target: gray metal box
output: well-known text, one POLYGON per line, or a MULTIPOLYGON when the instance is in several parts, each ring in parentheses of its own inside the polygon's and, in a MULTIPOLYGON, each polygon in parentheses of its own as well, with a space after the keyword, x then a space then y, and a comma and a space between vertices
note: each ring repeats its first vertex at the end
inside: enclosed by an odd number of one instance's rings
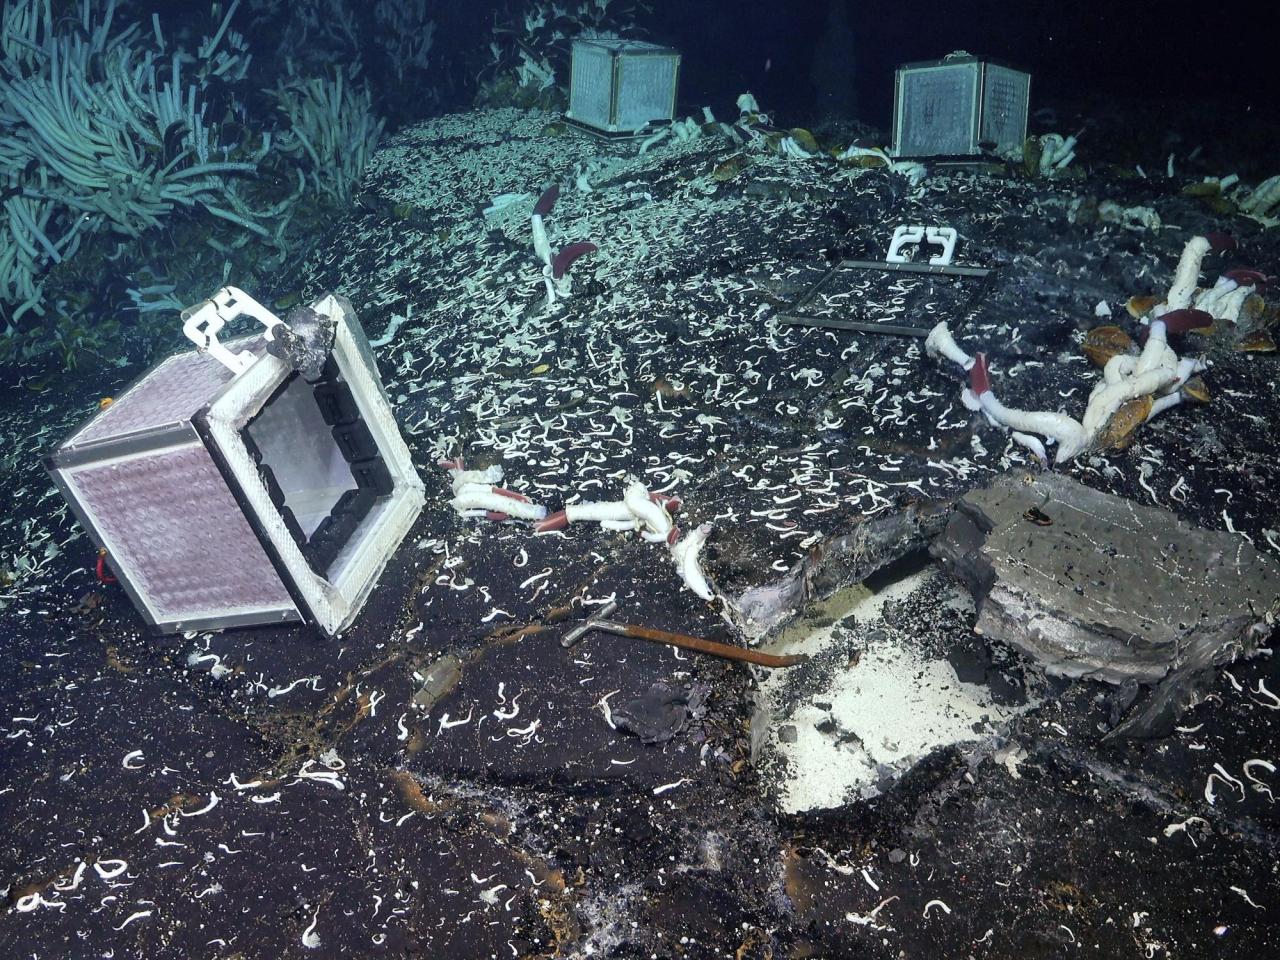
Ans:
POLYGON ((680 55, 676 50, 644 42, 613 39, 578 39, 573 41, 568 109, 566 119, 593 132, 606 135, 633 136, 652 122, 671 122, 675 114, 680 55))
POLYGON ((942 60, 908 63, 896 70, 893 139, 893 156, 910 157, 973 155, 982 152, 978 144, 991 144, 998 153, 1021 146, 1025 142, 1030 98, 1031 75, 1003 64, 965 54, 954 54, 942 60))
POLYGON ((170 356, 147 371, 111 404, 74 431, 46 460, 48 471, 149 627, 160 633, 295 621, 307 621, 331 636, 349 627, 387 562, 423 507, 424 490, 394 419, 365 336, 347 300, 326 294, 310 308, 335 322, 333 346, 321 374, 310 381, 266 349, 282 321, 238 289, 226 287, 189 313, 184 331, 203 348, 170 356), (224 323, 244 315, 258 318, 268 330, 221 345, 215 336, 224 323))

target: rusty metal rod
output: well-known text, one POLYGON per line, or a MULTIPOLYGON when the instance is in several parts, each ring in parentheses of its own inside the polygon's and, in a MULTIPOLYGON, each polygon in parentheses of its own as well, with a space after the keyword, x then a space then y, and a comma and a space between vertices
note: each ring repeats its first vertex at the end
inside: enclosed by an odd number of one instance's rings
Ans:
POLYGON ((773 655, 724 643, 653 629, 599 620, 592 623, 593 628, 628 637, 647 640, 737 661, 747 662, 771 668, 788 667, 804 662, 808 659, 806 655, 773 655))

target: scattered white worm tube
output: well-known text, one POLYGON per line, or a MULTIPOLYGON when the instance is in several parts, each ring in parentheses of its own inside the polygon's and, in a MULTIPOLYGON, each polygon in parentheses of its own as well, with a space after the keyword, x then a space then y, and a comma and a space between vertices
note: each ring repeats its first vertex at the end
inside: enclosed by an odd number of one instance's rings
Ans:
POLYGON ((924 907, 923 917, 928 918, 931 909, 936 906, 942 909, 948 915, 952 913, 951 908, 944 902, 939 899, 929 900, 924 907))
POLYGON ((321 939, 315 932, 318 922, 319 905, 317 906, 310 925, 303 932, 301 938, 301 942, 304 947, 308 949, 313 949, 318 948, 321 944, 321 939))
POLYGON ((715 597, 700 564, 699 554, 708 536, 713 529, 711 524, 705 523, 691 531, 671 548, 672 556, 678 571, 688 588, 702 599, 709 601, 715 597))
POLYGON ((1276 766, 1268 761, 1254 758, 1245 762, 1243 766, 1244 775, 1255 785, 1255 791, 1266 794, 1270 802, 1274 802, 1274 797, 1268 785, 1263 781, 1253 775, 1251 771, 1251 767, 1260 767, 1270 773, 1276 773, 1276 766))
POLYGON ((128 866, 127 861, 119 859, 110 859, 97 862, 93 864, 95 871, 102 880, 111 880, 121 875, 127 870, 128 866))

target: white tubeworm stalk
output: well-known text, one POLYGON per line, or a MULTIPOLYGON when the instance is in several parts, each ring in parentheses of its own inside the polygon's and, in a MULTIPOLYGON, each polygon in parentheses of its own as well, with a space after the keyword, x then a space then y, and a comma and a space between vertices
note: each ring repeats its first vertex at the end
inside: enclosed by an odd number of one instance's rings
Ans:
POLYGON ((640 143, 638 154, 641 155, 645 154, 648 150, 671 134, 671 127, 665 127, 654 134, 646 138, 640 143))
POLYGON ((671 549, 672 556, 678 571, 687 587, 698 596, 707 601, 714 600, 714 593, 700 564, 699 554, 712 528, 712 524, 704 523, 676 543, 671 549))
POLYGON ((572 503, 565 506, 565 512, 569 522, 602 522, 606 521, 627 522, 633 522, 634 518, 625 501, 609 501, 572 503))
POLYGON ((1164 307, 1166 311, 1186 308, 1191 305, 1197 285, 1202 261, 1211 248, 1210 242, 1203 236, 1195 236, 1188 241, 1181 255, 1164 307))
POLYGON ((450 503, 453 508, 460 513, 467 510, 481 510, 489 512, 501 513, 514 518, 535 521, 545 519, 547 511, 545 506, 493 492, 491 488, 478 485, 472 485, 463 488, 450 503))
POLYGON ((449 469, 452 492, 456 494, 465 487, 472 485, 493 485, 500 484, 504 478, 504 470, 501 466, 496 465, 480 470, 449 469))
POLYGON ((1002 425, 1021 433, 1038 433, 1051 438, 1059 445, 1056 459, 1060 462, 1069 459, 1087 446, 1085 432, 1080 423, 1068 415, 1052 411, 1028 411, 1004 406, 989 389, 978 398, 984 411, 1002 425))
POLYGON ((534 213, 531 218, 531 226, 534 250, 536 254, 546 267, 550 268, 552 261, 552 253, 542 216, 534 213))
POLYGON ((642 537, 651 542, 666 542, 672 535, 674 525, 669 513, 661 504, 654 502, 644 484, 639 481, 631 481, 624 492, 623 503, 634 520, 642 524, 644 528, 641 532, 642 537))
POLYGON ((1036 437, 1030 434, 1015 431, 1011 431, 1012 439, 1030 451, 1043 466, 1047 467, 1049 463, 1048 456, 1043 443, 1036 437))
POLYGON ((1273 207, 1280 203, 1280 175, 1276 175, 1264 181, 1251 191, 1249 195, 1240 202, 1240 208, 1243 213, 1256 218, 1264 215, 1273 207))
POLYGON ((956 343, 947 323, 943 321, 933 327, 925 341, 925 348, 928 355, 934 358, 941 356, 958 364, 966 372, 971 369, 974 363, 973 357, 968 354, 956 343))

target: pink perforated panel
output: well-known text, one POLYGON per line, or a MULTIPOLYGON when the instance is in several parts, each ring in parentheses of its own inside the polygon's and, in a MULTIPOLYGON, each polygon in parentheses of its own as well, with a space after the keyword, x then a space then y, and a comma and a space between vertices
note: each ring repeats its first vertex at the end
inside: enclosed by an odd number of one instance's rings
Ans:
MULTIPOLYGON (((196 411, 213 398, 232 377, 231 371, 206 354, 188 351, 161 362, 67 443, 72 446, 100 440, 181 421, 189 421, 196 411)), ((227 344, 233 351, 262 349, 264 339, 254 335, 227 344)))
POLYGON ((109 549, 113 565, 120 569, 152 608, 156 619, 163 622, 229 615, 255 609, 292 607, 291 599, 207 451, 197 444, 125 459, 96 463, 68 470, 64 476, 109 549))

